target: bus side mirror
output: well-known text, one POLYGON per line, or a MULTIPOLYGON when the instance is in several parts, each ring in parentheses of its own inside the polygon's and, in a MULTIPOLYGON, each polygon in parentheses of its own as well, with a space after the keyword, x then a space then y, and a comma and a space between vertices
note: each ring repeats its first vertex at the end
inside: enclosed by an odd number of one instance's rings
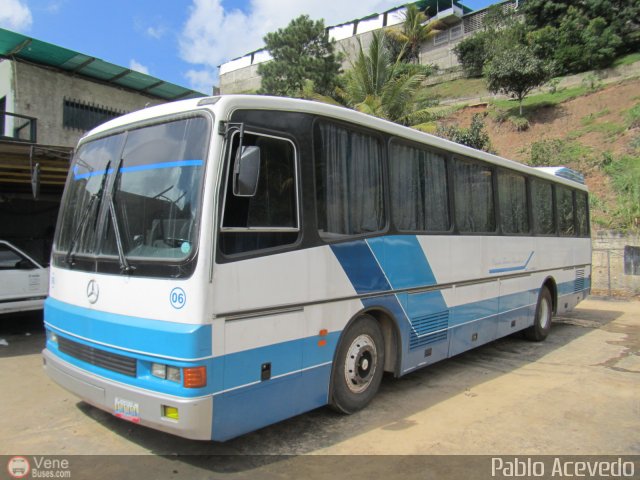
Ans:
POLYGON ((236 156, 234 164, 233 177, 233 195, 240 197, 251 197, 255 196, 257 190, 260 168, 260 148, 256 146, 245 146, 239 148, 241 149, 236 156))

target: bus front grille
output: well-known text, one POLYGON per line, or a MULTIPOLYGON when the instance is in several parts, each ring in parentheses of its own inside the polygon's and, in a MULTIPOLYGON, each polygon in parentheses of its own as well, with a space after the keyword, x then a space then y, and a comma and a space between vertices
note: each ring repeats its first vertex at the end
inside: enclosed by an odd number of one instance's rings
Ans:
POLYGON ((78 343, 58 335, 58 347, 59 351, 84 362, 129 376, 136 377, 137 373, 136 359, 116 354, 78 343))

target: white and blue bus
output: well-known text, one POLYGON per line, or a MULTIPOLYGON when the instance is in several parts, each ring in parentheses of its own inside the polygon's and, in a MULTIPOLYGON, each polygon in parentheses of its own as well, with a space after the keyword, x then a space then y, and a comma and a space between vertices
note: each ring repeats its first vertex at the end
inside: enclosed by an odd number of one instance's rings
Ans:
POLYGON ((124 419, 187 438, 223 441, 327 404, 344 413, 356 412, 373 399, 385 371, 397 377, 518 331, 536 342, 548 336, 552 315, 572 308, 590 292, 591 252, 586 188, 566 168, 545 172, 343 108, 308 101, 257 96, 222 96, 171 103, 131 113, 94 129, 81 139, 69 172, 52 252, 50 295, 45 304, 45 369, 50 377, 88 403, 124 419))

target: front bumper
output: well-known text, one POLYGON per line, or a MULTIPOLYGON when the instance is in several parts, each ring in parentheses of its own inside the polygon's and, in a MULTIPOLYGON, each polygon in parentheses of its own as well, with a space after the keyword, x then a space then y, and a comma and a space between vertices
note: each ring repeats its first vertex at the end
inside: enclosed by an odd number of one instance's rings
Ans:
POLYGON ((116 398, 126 399, 139 405, 140 424, 158 430, 186 438, 200 440, 211 440, 213 408, 213 397, 183 398, 142 389, 109 380, 85 371, 60 359, 46 348, 43 352, 44 368, 49 377, 61 386, 91 405, 113 414, 116 398), (179 420, 173 420, 162 415, 163 405, 179 408, 179 420))

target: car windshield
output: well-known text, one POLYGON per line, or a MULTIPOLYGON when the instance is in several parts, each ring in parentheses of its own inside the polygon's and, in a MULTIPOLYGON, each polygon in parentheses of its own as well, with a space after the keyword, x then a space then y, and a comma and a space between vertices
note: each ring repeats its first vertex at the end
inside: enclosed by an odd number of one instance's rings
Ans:
POLYGON ((55 244, 55 251, 65 254, 66 263, 71 264, 76 257, 120 257, 121 262, 155 259, 182 261, 191 255, 196 245, 203 176, 209 133, 209 123, 205 117, 193 117, 140 128, 84 143, 74 156, 55 244))

